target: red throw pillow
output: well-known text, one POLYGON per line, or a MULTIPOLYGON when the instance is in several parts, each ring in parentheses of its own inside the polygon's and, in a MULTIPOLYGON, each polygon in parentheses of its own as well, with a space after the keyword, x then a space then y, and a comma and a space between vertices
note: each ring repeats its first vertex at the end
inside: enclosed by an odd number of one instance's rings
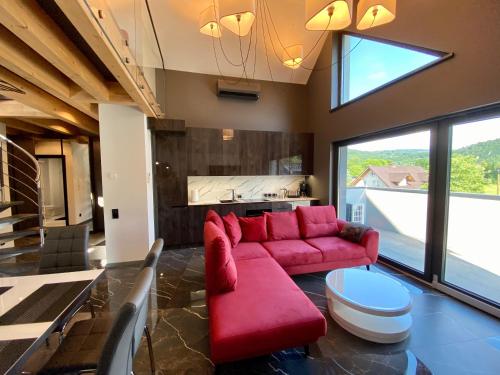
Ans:
POLYGON ((208 295, 218 294, 232 291, 236 288, 237 280, 237 271, 231 251, 231 245, 226 235, 212 222, 206 222, 204 229, 205 259, 206 289, 208 295))
POLYGON ((261 216, 257 217, 239 217, 239 222, 241 229, 243 242, 257 242, 266 241, 267 239, 266 219, 265 216, 261 216))
POLYGON ((328 206, 299 206, 296 210, 301 234, 303 238, 313 238, 337 235, 339 231, 338 229, 335 208, 330 205, 328 206))
POLYGON ((296 213, 293 211, 289 212, 265 213, 267 223, 268 235, 268 240, 293 240, 300 239, 300 235, 298 223, 296 213))
POLYGON ((210 221, 212 222, 220 229, 225 233, 225 227, 222 219, 219 214, 215 211, 211 209, 207 212, 207 213, 205 221, 210 221))
POLYGON ((235 247, 241 241, 242 235, 241 229, 238 218, 233 212, 231 212, 222 218, 223 220, 226 233, 231 243, 232 247, 235 247))

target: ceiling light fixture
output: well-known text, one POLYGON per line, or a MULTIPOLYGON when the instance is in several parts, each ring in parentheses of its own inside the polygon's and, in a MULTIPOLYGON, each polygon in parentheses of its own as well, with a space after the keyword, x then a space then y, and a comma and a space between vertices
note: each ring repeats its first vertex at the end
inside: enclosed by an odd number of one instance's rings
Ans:
POLYGON ((306 22, 305 26, 307 30, 315 30, 319 31, 330 30, 339 30, 348 27, 352 21, 353 0, 306 0, 305 4, 306 8, 306 22))
POLYGON ((299 68, 303 60, 303 45, 299 44, 300 45, 295 45, 287 47, 283 50, 283 55, 282 57, 283 61, 283 65, 289 68, 294 69, 299 68))
POLYGON ((217 21, 215 6, 210 6, 200 13, 199 20, 199 27, 200 33, 216 38, 220 38, 222 33, 219 25, 217 21))
POLYGON ((219 22, 230 31, 239 36, 246 36, 250 31, 254 22, 256 13, 255 6, 255 0, 219 0, 219 13, 220 17, 219 22))
POLYGON ((396 0, 359 0, 357 8, 357 30, 364 30, 388 23, 394 20, 396 16, 396 0))
MULTIPOLYGON (((305 0, 305 30, 322 31, 309 51, 304 54, 304 46, 300 44, 294 44, 286 48, 282 36, 278 31, 267 0, 212 0, 212 6, 208 7, 200 14, 199 27, 200 32, 219 39, 219 44, 222 55, 228 64, 243 70, 238 82, 243 79, 248 79, 247 70, 247 61, 253 45, 254 57, 254 73, 257 59, 258 42, 262 43, 264 47, 270 78, 274 81, 268 54, 268 50, 272 51, 277 59, 286 67, 292 69, 301 68, 308 71, 323 70, 328 68, 307 67, 304 63, 311 56, 316 56, 313 52, 323 39, 328 31, 345 29, 353 23, 354 16, 353 12, 354 0, 305 0), (222 26, 238 36, 241 62, 233 62, 223 47, 221 32, 222 26), (241 40, 250 33, 247 46, 241 40), (258 38, 260 26, 263 40, 258 38), (245 58, 243 50, 247 51, 245 58)), ((357 0, 357 29, 362 30, 388 23, 394 20, 396 16, 396 0, 357 0)), ((220 76, 224 80, 218 59, 214 40, 212 40, 215 59, 220 76)), ((361 41, 359 41, 342 59, 353 51, 361 41)))

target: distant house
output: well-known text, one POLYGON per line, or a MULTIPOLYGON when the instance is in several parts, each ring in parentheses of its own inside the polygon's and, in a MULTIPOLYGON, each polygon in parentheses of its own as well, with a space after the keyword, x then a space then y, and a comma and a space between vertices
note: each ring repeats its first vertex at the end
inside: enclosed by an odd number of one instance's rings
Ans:
POLYGON ((350 186, 361 187, 396 188, 420 189, 422 185, 428 183, 428 174, 421 166, 369 166, 366 170, 351 182, 350 186))

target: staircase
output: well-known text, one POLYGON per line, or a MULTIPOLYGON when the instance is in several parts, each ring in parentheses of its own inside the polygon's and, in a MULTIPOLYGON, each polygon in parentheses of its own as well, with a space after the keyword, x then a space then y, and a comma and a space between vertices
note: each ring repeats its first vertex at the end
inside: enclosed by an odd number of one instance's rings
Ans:
POLYGON ((40 169, 37 159, 26 150, 4 136, 0 134, 0 159, 1 163, 0 180, 0 259, 32 252, 37 252, 43 244, 44 239, 43 218, 43 204, 40 180, 40 169), (24 245, 12 246, 6 246, 10 241, 24 242, 24 245))

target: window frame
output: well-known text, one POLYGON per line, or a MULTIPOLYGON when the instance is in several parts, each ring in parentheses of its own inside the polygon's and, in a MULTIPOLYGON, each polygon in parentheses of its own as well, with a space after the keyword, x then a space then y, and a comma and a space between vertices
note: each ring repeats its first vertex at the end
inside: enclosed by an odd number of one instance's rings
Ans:
POLYGON ((377 37, 370 36, 350 31, 341 31, 332 34, 333 41, 332 44, 332 57, 331 84, 331 95, 330 112, 336 111, 342 108, 365 98, 370 95, 396 84, 406 79, 445 61, 453 57, 455 53, 441 51, 377 37), (344 36, 351 36, 415 51, 433 55, 439 58, 388 82, 373 89, 357 97, 343 103, 342 102, 344 64, 343 51, 343 44, 344 36))
POLYGON ((431 136, 429 154, 429 183, 428 192, 427 225, 424 272, 420 272, 406 265, 378 254, 383 263, 400 270, 416 278, 433 284, 435 288, 477 308, 496 316, 500 316, 500 304, 445 280, 446 251, 448 230, 449 188, 451 157, 452 127, 460 123, 483 120, 500 116, 500 102, 460 111, 433 118, 337 141, 331 142, 330 169, 330 203, 340 210, 339 204, 341 200, 339 184, 341 180, 342 159, 340 149, 351 144, 370 141, 390 136, 395 136, 407 134, 422 130, 431 130, 431 136))

